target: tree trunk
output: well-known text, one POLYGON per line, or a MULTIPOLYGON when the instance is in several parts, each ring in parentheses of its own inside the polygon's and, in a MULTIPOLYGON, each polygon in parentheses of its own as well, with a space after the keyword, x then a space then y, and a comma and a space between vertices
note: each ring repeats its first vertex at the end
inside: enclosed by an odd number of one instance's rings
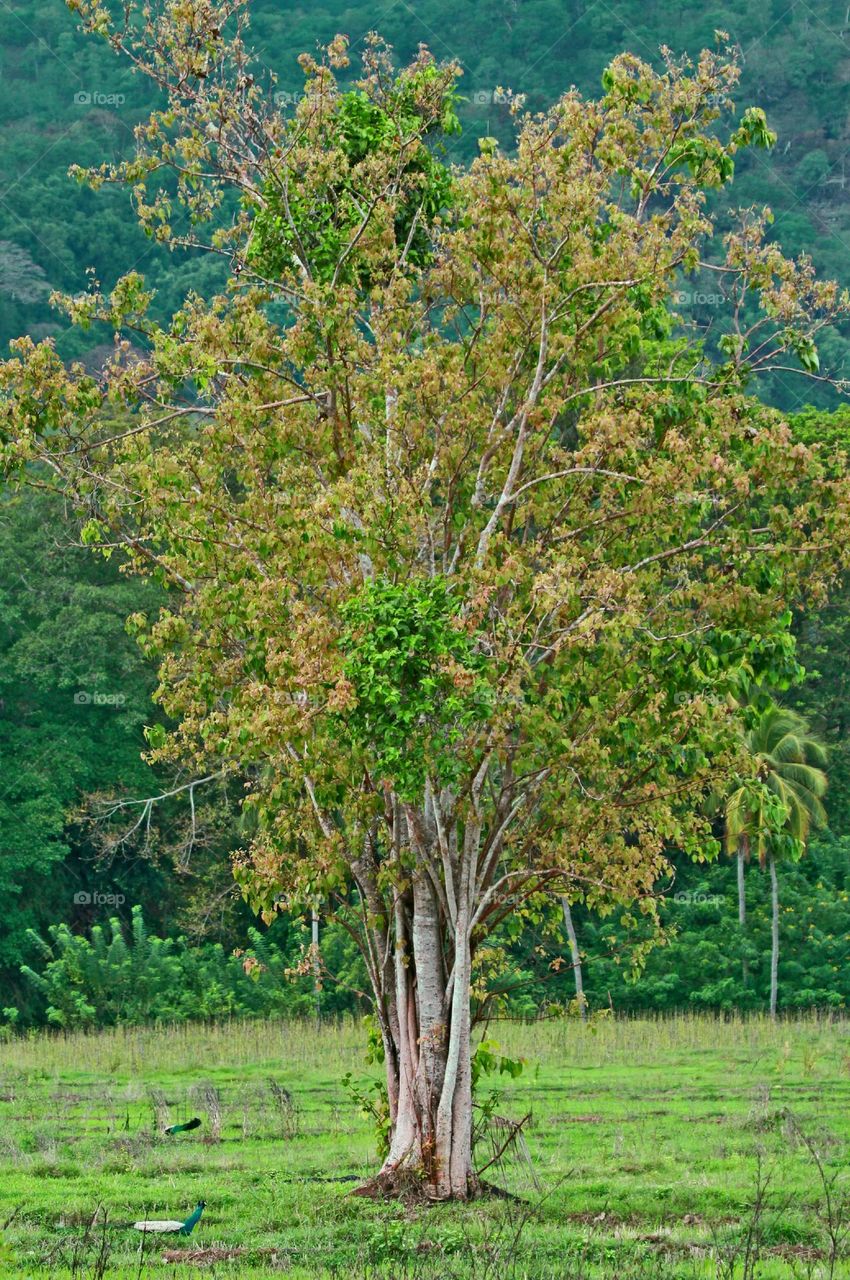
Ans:
POLYGON ((569 902, 566 896, 562 895, 561 902, 569 943, 576 990, 576 998, 582 1021, 586 1021, 587 1014, 583 986, 583 980, 580 955, 569 902))
POLYGON ((769 866, 771 881, 772 920, 771 984, 770 989, 770 1015, 772 1019, 776 1019, 777 1011, 778 982, 779 944, 779 906, 778 881, 775 860, 772 856, 769 860, 769 866))
MULTIPOLYGON (((743 849, 739 849, 737 856, 738 913, 742 944, 744 946, 746 939, 746 908, 745 885, 745 853, 743 849)), ((748 963, 745 955, 742 955, 742 978, 744 987, 748 986, 748 963)))
POLYGON ((315 1017, 317 1028, 321 1025, 321 976, 319 942, 319 918, 318 907, 314 906, 312 910, 312 957, 314 992, 315 1017))
MULTIPOLYGON (((386 1059, 388 1097, 395 1100, 389 1152, 377 1177, 362 1190, 368 1194, 423 1196, 429 1200, 468 1199, 478 1191, 478 1182, 472 1162, 472 1119, 469 943, 460 941, 446 1018, 446 996, 442 949, 435 919, 426 912, 414 912, 412 953, 398 956, 396 968, 396 999, 399 1007, 398 1032, 401 1052, 386 1059)), ((428 888, 419 884, 415 897, 427 897, 428 888)))
POLYGON ((391 1127, 389 1150, 378 1175, 359 1190, 361 1194, 420 1197, 432 1200, 467 1199, 476 1194, 479 1186, 472 1160, 471 993, 471 929, 472 871, 458 888, 454 925, 449 928, 432 879, 420 864, 413 873, 409 892, 396 897, 393 937, 395 951, 391 979, 383 988, 379 1016, 384 1044, 391 1127))

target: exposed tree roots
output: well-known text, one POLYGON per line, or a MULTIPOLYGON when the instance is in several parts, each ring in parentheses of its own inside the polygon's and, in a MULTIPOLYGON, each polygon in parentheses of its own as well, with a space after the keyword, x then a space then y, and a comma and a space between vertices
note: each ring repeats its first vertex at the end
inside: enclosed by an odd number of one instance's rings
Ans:
MULTIPOLYGON (((426 1180, 423 1171, 408 1167, 384 1170, 373 1177, 353 1188, 350 1194, 377 1200, 387 1199, 398 1200, 408 1204, 432 1205, 445 1202, 447 1198, 439 1195, 433 1185, 426 1180)), ((497 1185, 476 1178, 466 1196, 453 1196, 455 1200, 467 1200, 493 1198, 519 1203, 526 1203, 521 1197, 497 1185)))

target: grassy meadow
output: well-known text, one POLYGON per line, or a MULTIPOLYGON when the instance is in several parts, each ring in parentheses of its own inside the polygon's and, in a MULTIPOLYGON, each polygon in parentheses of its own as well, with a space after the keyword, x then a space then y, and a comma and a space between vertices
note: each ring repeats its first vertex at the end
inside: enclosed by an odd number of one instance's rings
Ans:
MULTIPOLYGON (((121 1277, 198 1276, 348 1280, 611 1278, 850 1277, 850 1181, 845 1179, 850 1123, 850 1024, 811 1018, 787 1023, 682 1017, 664 1020, 604 1021, 591 1028, 568 1021, 491 1028, 504 1052, 528 1060, 522 1077, 488 1079, 502 1094, 495 1110, 516 1120, 530 1111, 526 1151, 498 1161, 484 1174, 512 1196, 491 1196, 471 1206, 409 1207, 350 1195, 376 1163, 374 1131, 340 1083, 346 1071, 363 1080, 378 1070, 363 1066, 364 1030, 352 1021, 332 1026, 255 1022, 18 1039, 0 1045, 0 1277, 121 1277), (136 1218, 184 1218, 202 1197, 208 1206, 192 1237, 142 1237, 128 1227, 136 1218), (170 1139, 157 1127, 199 1115, 202 1127, 170 1139)), ((485 1138, 478 1163, 490 1158, 485 1138)))

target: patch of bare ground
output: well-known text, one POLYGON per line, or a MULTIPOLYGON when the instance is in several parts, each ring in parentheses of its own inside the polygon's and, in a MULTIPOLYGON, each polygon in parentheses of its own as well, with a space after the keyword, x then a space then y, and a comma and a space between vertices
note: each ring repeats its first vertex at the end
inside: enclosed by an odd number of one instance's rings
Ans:
POLYGON ((162 1255, 162 1262, 199 1265, 212 1265, 219 1262, 230 1261, 248 1255, 267 1258, 274 1263, 277 1259, 277 1252, 271 1248, 260 1249, 241 1246, 235 1247, 211 1247, 186 1250, 167 1250, 162 1255))
POLYGON ((800 1243, 784 1243, 779 1245, 769 1247, 764 1250, 765 1254, 778 1257, 789 1261, 794 1260, 804 1262, 812 1262, 824 1260, 829 1256, 824 1249, 800 1243))

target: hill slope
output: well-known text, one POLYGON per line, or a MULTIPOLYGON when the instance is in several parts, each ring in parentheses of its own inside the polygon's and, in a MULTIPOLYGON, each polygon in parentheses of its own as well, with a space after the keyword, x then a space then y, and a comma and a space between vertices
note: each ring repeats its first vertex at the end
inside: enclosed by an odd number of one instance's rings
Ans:
MULTIPOLYGON (((500 85, 526 95, 530 109, 541 109, 572 84, 596 93, 604 65, 622 49, 656 61, 662 44, 692 55, 713 41, 715 29, 724 29, 739 48, 743 72, 739 103, 764 105, 780 140, 771 157, 758 152, 743 158, 731 198, 737 205, 770 204, 776 215, 774 232, 789 252, 811 251, 821 272, 850 283, 850 208, 846 199, 848 143, 850 136, 850 17, 845 0, 816 0, 803 6, 775 0, 766 3, 627 0, 596 5, 583 0, 477 0, 459 6, 449 0, 421 0, 414 8, 401 0, 379 5, 330 0, 310 6, 289 0, 251 0, 251 41, 261 62, 278 73, 280 89, 296 91, 301 80, 295 57, 343 31, 356 52, 368 30, 378 29, 406 60, 423 41, 441 58, 458 58, 464 69, 463 135, 458 144, 459 158, 469 155, 484 132, 510 138, 507 111, 495 92, 500 85)), ((135 225, 126 192, 106 191, 95 195, 67 179, 68 165, 109 159, 132 148, 132 126, 155 102, 149 88, 101 44, 81 34, 62 0, 19 0, 5 11, 0 86, 0 172, 7 176, 0 193, 0 343, 26 330, 38 337, 53 331, 66 354, 76 354, 87 339, 66 333, 47 303, 48 286, 71 290, 83 288, 88 268, 107 286, 132 263, 158 288, 161 312, 173 310, 187 287, 212 288, 217 281, 218 264, 175 259, 146 241, 135 225)), ((828 366, 850 365, 847 343, 835 334, 822 354, 828 366)), ((801 395, 799 388, 781 396, 791 408, 801 395)))

